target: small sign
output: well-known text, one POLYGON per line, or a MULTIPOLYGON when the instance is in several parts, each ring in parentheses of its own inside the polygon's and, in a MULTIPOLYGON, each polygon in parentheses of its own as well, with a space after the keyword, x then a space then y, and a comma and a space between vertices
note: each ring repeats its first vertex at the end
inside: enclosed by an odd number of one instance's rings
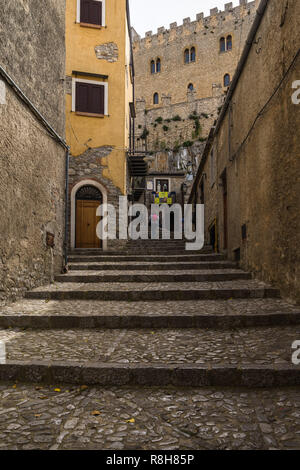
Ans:
POLYGON ((153 191, 154 187, 154 185, 153 181, 147 181, 147 190, 152 191, 153 191))

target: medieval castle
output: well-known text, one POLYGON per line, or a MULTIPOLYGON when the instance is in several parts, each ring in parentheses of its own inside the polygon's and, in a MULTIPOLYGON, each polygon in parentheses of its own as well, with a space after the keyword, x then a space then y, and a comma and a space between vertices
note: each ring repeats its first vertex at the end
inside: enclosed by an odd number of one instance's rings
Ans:
POLYGON ((133 29, 133 46, 136 75, 135 82, 136 108, 136 149, 149 151, 154 153, 166 150, 176 150, 182 147, 188 147, 197 142, 204 142, 217 116, 235 71, 247 37, 253 22, 259 1, 255 0, 249 3, 245 0, 240 0, 240 5, 234 8, 232 3, 226 4, 223 12, 215 8, 210 11, 210 16, 205 18, 202 12, 198 14, 195 22, 186 17, 180 27, 175 23, 170 24, 170 28, 159 27, 155 35, 150 30, 142 39, 133 29))

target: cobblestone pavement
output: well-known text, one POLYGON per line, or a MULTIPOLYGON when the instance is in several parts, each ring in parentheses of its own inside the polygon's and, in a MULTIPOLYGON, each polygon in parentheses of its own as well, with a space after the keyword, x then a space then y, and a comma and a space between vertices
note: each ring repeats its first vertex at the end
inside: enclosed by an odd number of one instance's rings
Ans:
POLYGON ((300 449, 300 398, 299 389, 257 390, 206 389, 140 388, 123 388, 73 387, 55 385, 51 386, 42 386, 11 384, 0 384, 0 449, 82 449, 115 450, 146 449, 153 450, 260 449, 300 449))
POLYGON ((9 331, 0 332, 0 338, 6 335, 13 335, 6 342, 7 359, 23 361, 29 360, 85 362, 135 363, 164 364, 184 364, 188 363, 208 365, 266 365, 281 364, 292 365, 292 346, 293 342, 300 339, 300 326, 293 327, 253 328, 248 328, 230 331, 193 329, 189 330, 105 330, 28 330, 24 333, 9 331))
POLYGON ((145 315, 153 316, 162 314, 167 316, 199 314, 204 315, 218 315, 251 314, 253 315, 267 313, 288 313, 299 312, 300 308, 292 305, 280 299, 261 299, 223 300, 217 301, 213 300, 205 301, 181 301, 145 302, 107 301, 63 300, 59 301, 31 300, 22 300, 0 307, 0 315, 61 315, 61 314, 73 316, 74 315, 145 315))

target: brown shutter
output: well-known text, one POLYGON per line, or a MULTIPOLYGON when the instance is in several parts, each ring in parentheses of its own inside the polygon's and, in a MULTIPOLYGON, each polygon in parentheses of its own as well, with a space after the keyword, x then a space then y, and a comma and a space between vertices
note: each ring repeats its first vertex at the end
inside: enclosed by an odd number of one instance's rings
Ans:
POLYGON ((76 85, 76 109, 74 110, 81 112, 87 112, 88 106, 88 94, 89 96, 88 89, 89 85, 85 83, 77 82, 76 85))
POLYGON ((89 99, 90 97, 90 103, 89 108, 92 109, 91 113, 95 113, 104 115, 104 86, 102 85, 91 85, 89 99))
POLYGON ((93 0, 81 0, 81 8, 80 19, 81 23, 93 24, 102 26, 102 2, 93 0))
POLYGON ((104 103, 105 89, 104 85, 100 85, 77 82, 76 85, 76 111, 81 112, 87 113, 105 115, 105 105, 104 103))

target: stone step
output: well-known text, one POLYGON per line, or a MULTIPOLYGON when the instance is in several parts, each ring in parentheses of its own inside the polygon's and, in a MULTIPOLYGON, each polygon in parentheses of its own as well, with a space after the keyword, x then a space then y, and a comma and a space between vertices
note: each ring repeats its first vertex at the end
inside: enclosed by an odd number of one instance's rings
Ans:
POLYGON ((143 329, 139 330, 28 330, 24 332, 18 330, 0 331, 0 340, 5 343, 6 356, 0 365, 0 381, 12 381, 110 385, 144 385, 207 386, 228 386, 263 387, 300 385, 300 367, 292 364, 292 345, 300 336, 300 326, 293 327, 255 328, 227 331, 195 329, 179 330, 175 329, 156 331, 143 329))
POLYGON ((119 255, 113 254, 107 255, 107 254, 99 256, 97 255, 92 256, 78 255, 73 255, 69 256, 69 263, 80 262, 85 262, 89 263, 94 262, 102 262, 125 261, 133 261, 156 262, 194 262, 198 261, 201 262, 226 261, 225 255, 215 254, 177 254, 159 255, 155 254, 149 255, 148 254, 144 255, 140 254, 136 255, 128 255, 124 254, 119 255))
POLYGON ((65 283, 99 283, 124 282, 128 283, 149 282, 216 282, 238 280, 248 280, 252 279, 252 274, 239 270, 218 270, 201 272, 187 271, 179 273, 176 271, 170 271, 166 274, 164 274, 159 271, 150 271, 145 274, 144 271, 132 271, 128 269, 127 273, 114 271, 100 271, 93 273, 88 270, 79 271, 75 273, 61 275, 57 275, 54 279, 58 282, 65 283))
POLYGON ((101 328, 115 329, 128 328, 212 328, 217 329, 240 328, 256 326, 296 325, 300 323, 300 307, 295 307, 279 299, 249 299, 251 300, 187 301, 139 302, 113 301, 109 302, 93 301, 56 301, 32 300, 22 300, 2 308, 0 312, 0 328, 37 328, 42 329, 61 328, 80 328, 84 329, 101 328))
POLYGON ((138 271, 143 270, 144 272, 151 271, 175 271, 188 270, 190 271, 224 269, 234 269, 237 267, 235 263, 224 261, 202 262, 196 262, 184 263, 180 262, 174 263, 162 263, 140 262, 120 262, 114 261, 116 262, 96 263, 71 263, 68 265, 69 271, 115 271, 138 271))
POLYGON ((280 294, 278 290, 267 286, 263 283, 253 280, 246 281, 238 280, 240 281, 220 282, 203 282, 141 283, 122 283, 118 282, 110 283, 57 283, 35 289, 26 293, 25 297, 29 299, 64 300, 86 300, 149 301, 176 300, 209 300, 247 298, 279 298, 280 294))

